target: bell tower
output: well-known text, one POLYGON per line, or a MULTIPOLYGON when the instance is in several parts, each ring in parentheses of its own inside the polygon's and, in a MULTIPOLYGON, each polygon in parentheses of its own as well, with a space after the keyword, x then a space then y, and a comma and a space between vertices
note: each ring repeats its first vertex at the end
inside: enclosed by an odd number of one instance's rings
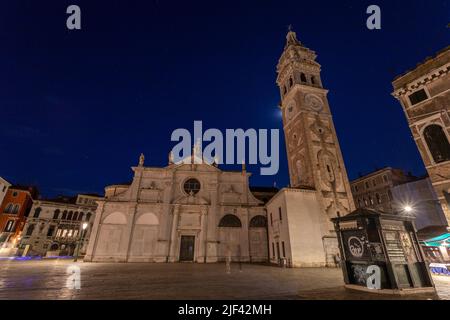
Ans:
POLYGON ((296 33, 290 30, 287 34, 285 47, 277 66, 277 83, 280 89, 282 117, 287 151, 290 182, 292 188, 316 190, 318 199, 323 210, 327 214, 322 219, 325 233, 334 230, 330 220, 338 214, 343 216, 355 209, 350 187, 327 98, 328 90, 323 88, 320 72, 322 67, 315 61, 317 56, 315 52, 305 47, 296 37, 296 33))

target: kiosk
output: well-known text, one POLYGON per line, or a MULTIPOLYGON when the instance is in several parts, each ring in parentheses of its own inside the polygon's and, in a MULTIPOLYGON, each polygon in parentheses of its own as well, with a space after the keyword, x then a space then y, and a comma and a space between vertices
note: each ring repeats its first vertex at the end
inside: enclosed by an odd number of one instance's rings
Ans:
POLYGON ((435 293, 434 284, 417 237, 415 228, 412 218, 394 214, 389 214, 369 209, 360 208, 345 216, 332 219, 338 238, 341 258, 341 262, 346 288, 381 293, 400 294, 435 293))

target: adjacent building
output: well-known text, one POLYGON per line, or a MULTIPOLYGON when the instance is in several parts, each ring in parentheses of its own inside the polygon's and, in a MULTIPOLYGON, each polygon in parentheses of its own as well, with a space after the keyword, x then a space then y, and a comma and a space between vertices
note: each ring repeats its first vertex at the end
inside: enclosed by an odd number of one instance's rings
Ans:
POLYGON ((0 255, 10 255, 15 254, 22 232, 26 219, 29 214, 33 201, 38 196, 38 191, 36 187, 13 185, 7 191, 0 208, 0 243, 1 247, 0 251, 0 255))
POLYGON ((280 89, 282 117, 287 151, 290 180, 290 187, 281 189, 267 204, 270 257, 270 261, 276 263, 282 259, 288 260, 288 264, 297 267, 318 267, 328 265, 335 265, 335 258, 338 253, 338 244, 331 218, 348 214, 355 209, 349 182, 327 98, 328 90, 323 87, 321 77, 321 66, 316 60, 316 53, 303 45, 297 38, 295 32, 289 31, 286 38, 286 43, 277 67, 277 83, 280 89))
POLYGON ((450 191, 450 117, 449 113, 450 97, 450 46, 437 53, 437 55, 422 62, 414 69, 394 79, 392 83, 394 90, 393 95, 400 103, 403 109, 414 139, 421 155, 433 186, 440 202, 448 223, 450 219, 449 195, 450 191))
POLYGON ((5 197, 9 187, 12 185, 7 181, 4 178, 0 177, 0 206, 3 202, 4 198, 5 197))
POLYGON ((25 255, 38 256, 57 256, 74 255, 78 246, 78 253, 82 256, 85 252, 87 243, 91 232, 97 206, 96 201, 103 199, 99 195, 80 194, 73 197, 62 196, 52 199, 44 199, 34 200, 32 208, 25 225, 20 244, 20 254, 25 255), (86 227, 83 231, 83 223, 86 227))
POLYGON ((351 188, 355 204, 357 208, 369 208, 384 212, 391 213, 397 210, 393 205, 394 204, 392 192, 392 188, 398 185, 417 180, 417 178, 410 173, 406 173, 402 170, 389 167, 380 169, 351 181, 351 188))
POLYGON ((351 182, 351 186, 355 203, 358 208, 367 208, 390 214, 397 214, 411 216, 415 217, 415 225, 417 230, 421 230, 427 228, 440 228, 446 225, 446 220, 437 196, 432 185, 431 181, 428 177, 420 178, 414 176, 409 173, 405 173, 403 170, 386 167, 355 179, 351 182))
POLYGON ((418 179, 414 181, 394 186, 391 190, 393 197, 393 204, 394 212, 413 217, 416 229, 420 230, 433 228, 438 229, 448 224, 438 198, 433 187, 430 179, 427 176, 426 178, 418 179), (405 208, 410 208, 405 211, 405 208))

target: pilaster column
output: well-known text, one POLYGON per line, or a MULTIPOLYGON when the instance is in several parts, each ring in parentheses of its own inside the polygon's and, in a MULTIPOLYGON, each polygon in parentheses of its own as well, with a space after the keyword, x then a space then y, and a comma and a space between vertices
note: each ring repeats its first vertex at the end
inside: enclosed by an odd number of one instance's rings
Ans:
POLYGON ((170 239, 169 258, 169 262, 174 262, 175 260, 175 253, 177 237, 178 222, 179 214, 179 208, 180 207, 176 206, 173 211, 173 215, 171 232, 170 239))
POLYGON ((96 210, 95 218, 93 226, 91 231, 85 256, 84 261, 92 261, 95 257, 95 252, 97 245, 99 234, 101 229, 101 225, 102 217, 104 213, 105 203, 104 201, 98 201, 98 206, 96 210))
POLYGON ((198 255, 201 259, 201 262, 205 262, 206 264, 207 248, 207 220, 207 208, 201 210, 201 223, 200 240, 200 244, 199 248, 200 250, 200 254, 198 255))
POLYGON ((245 209, 244 210, 244 214, 243 212, 242 217, 241 244, 241 261, 249 261, 250 250, 249 249, 249 223, 248 221, 249 217, 249 213, 247 208, 245 209))

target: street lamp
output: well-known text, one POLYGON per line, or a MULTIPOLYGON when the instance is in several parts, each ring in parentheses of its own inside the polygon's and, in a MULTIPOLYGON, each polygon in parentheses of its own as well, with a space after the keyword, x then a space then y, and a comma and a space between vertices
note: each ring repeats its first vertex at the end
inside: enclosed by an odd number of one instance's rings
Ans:
POLYGON ((411 206, 407 205, 404 207, 405 212, 409 213, 410 212, 413 210, 411 206))
POLYGON ((81 246, 83 242, 83 238, 86 227, 87 229, 88 223, 86 222, 85 221, 82 225, 82 230, 80 236, 80 238, 77 245, 77 248, 74 260, 74 262, 77 262, 79 251, 81 246))

